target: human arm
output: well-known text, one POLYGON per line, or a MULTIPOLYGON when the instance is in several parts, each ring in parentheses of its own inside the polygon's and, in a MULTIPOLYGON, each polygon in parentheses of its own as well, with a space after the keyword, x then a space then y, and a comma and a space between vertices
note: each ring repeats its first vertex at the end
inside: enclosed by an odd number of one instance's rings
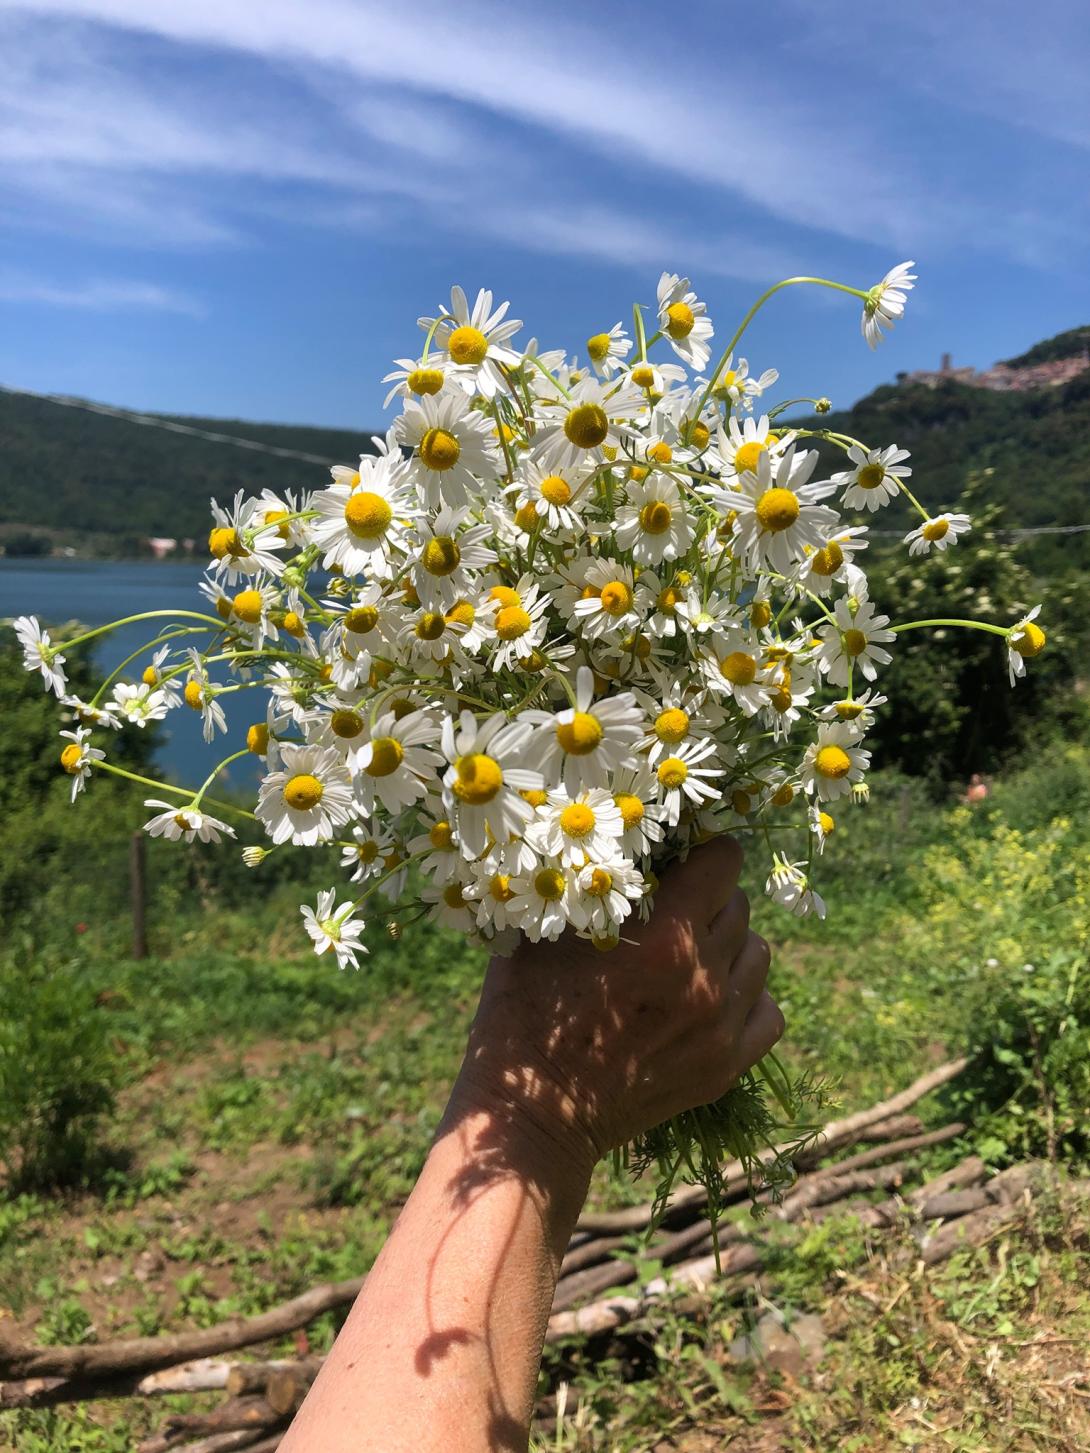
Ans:
POLYGON ((592 1167, 603 1153, 686 1108, 715 1099, 779 1039, 784 1021, 766 991, 769 947, 748 928, 748 902, 736 886, 742 853, 731 839, 708 844, 665 873, 651 920, 632 935, 638 942, 604 955, 570 934, 556 943, 528 944, 490 964, 464 1063, 424 1169, 306 1401, 281 1447, 281 1453, 443 1453, 526 1449, 539 1360, 560 1262, 586 1194, 592 1167))

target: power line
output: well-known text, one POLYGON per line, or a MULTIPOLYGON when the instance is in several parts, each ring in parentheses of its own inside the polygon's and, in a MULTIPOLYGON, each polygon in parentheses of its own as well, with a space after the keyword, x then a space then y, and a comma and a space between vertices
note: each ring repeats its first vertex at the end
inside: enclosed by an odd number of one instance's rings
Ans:
MULTIPOLYGON (((182 424, 157 416, 142 414, 69 396, 43 393, 0 385, 0 392, 39 400, 167 431, 244 449, 326 466, 340 464, 339 460, 182 424)), ((1074 534, 1090 531, 1090 524, 1014 527, 990 531, 995 535, 1015 541, 1034 536, 1074 534)), ((869 536, 877 538, 903 539, 905 531, 869 528, 869 536)))
POLYGON ((319 465, 331 466, 344 462, 307 452, 271 445, 263 442, 198 428, 158 417, 133 412, 68 396, 42 393, 0 385, 0 392, 37 399, 61 406, 123 420, 146 427, 151 427, 212 442, 319 465))

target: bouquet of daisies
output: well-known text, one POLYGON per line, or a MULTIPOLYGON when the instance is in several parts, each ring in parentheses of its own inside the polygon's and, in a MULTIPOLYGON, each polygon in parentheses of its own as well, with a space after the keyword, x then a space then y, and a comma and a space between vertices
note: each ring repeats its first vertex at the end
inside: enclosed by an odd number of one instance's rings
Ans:
MULTIPOLYGON (((358 967, 366 911, 401 920, 422 914, 497 951, 571 932, 608 951, 650 913, 660 867, 716 833, 749 833, 768 853, 767 893, 792 914, 825 913, 814 877, 840 805, 867 797, 867 732, 883 703, 879 676, 903 630, 959 624, 1005 638, 1013 683, 1046 639, 1033 614, 1015 623, 912 621, 894 624, 867 592, 867 519, 902 495, 921 517, 905 540, 914 555, 953 547, 970 526, 965 514, 927 512, 909 488, 908 453, 820 429, 825 398, 764 406, 777 372, 753 373, 736 351, 749 320, 776 291, 798 283, 832 287, 862 301, 862 333, 872 348, 901 314, 915 279, 907 262, 867 290, 813 278, 787 278, 760 297, 713 364, 713 321, 687 279, 663 273, 655 306, 586 339, 584 360, 515 339, 522 326, 484 290, 472 305, 459 287, 438 315, 419 319, 424 344, 385 378, 398 417, 367 453, 314 490, 213 502, 204 611, 149 610, 146 654, 108 679, 90 702, 66 694, 63 654, 31 617, 15 622, 28 662, 77 716, 60 756, 75 798, 94 773, 118 771, 101 745, 110 729, 191 710, 209 741, 227 731, 223 694, 251 692, 252 725, 197 791, 159 784, 147 832, 192 843, 236 833, 206 808, 216 775, 238 756, 256 754, 264 769, 253 812, 232 809, 257 841, 243 850, 251 867, 289 846, 335 850, 342 880, 301 911, 316 951, 358 967), (816 428, 780 424, 782 414, 809 403, 816 428), (817 440, 843 455, 839 469, 820 470, 817 440)), ((754 1172, 804 1097, 771 1058, 719 1103, 662 1128, 635 1151, 718 1186, 718 1159, 734 1153, 754 1172)), ((767 1181, 785 1168, 775 1159, 762 1167, 767 1181)))

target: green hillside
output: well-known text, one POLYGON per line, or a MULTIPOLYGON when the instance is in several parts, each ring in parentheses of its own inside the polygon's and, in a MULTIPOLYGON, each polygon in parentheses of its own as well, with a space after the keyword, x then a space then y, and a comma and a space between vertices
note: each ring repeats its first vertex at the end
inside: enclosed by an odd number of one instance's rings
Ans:
MULTIPOLYGON (((324 465, 252 451, 53 403, 45 399, 0 391, 0 540, 30 531, 46 534, 51 543, 100 554, 135 551, 149 534, 202 538, 207 529, 209 495, 225 500, 237 489, 312 487, 323 478, 324 465)), ((932 389, 919 385, 882 386, 845 412, 794 420, 804 426, 827 426, 873 445, 895 443, 912 451, 915 483, 924 501, 935 510, 956 507, 972 477, 978 507, 982 494, 1002 507, 1002 526, 1023 527, 1090 522, 1090 369, 1063 386, 1022 393, 991 392, 950 381, 932 389)), ((181 417, 176 422, 334 461, 351 462, 367 444, 370 432, 181 417)), ((1023 558, 1038 571, 1090 566, 1090 535, 1044 536, 1022 545, 1023 558)), ((1082 351, 1090 329, 1082 326, 1035 345, 1017 363, 1037 362, 1082 351)), ((876 525, 897 527, 908 520, 908 513, 889 510, 876 525)))

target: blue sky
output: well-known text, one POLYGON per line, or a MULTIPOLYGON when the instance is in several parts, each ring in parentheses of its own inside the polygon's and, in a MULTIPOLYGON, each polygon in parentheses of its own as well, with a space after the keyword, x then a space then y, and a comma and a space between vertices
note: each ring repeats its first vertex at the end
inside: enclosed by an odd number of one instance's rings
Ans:
POLYGON ((755 369, 779 366, 786 394, 825 393, 846 404, 902 369, 936 365, 941 351, 981 366, 1090 318, 1090 34, 1083 0, 923 0, 910 10, 886 0, 780 0, 758 7, 722 0, 675 4, 386 0, 0 0, 0 383, 152 409, 364 427, 379 425, 387 360, 418 350, 417 315, 434 311, 454 283, 491 287, 545 344, 575 347, 652 297, 662 268, 691 275, 724 340, 755 294, 778 277, 805 271, 867 287, 901 259, 916 258, 921 280, 903 323, 875 356, 861 343, 854 300, 793 290, 776 298, 747 335, 744 351, 755 369))

